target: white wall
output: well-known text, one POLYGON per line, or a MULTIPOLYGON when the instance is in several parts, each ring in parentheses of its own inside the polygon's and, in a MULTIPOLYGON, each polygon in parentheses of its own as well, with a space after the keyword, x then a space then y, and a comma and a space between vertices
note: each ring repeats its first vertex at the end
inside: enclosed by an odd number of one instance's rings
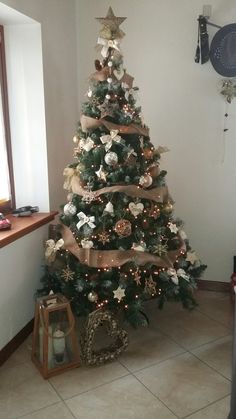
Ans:
MULTIPOLYGON (((229 124, 231 128, 227 135, 225 159, 222 164, 224 142, 222 132, 225 107, 223 99, 217 91, 217 83, 221 78, 213 69, 210 62, 202 66, 194 63, 197 35, 197 16, 202 13, 203 0, 119 0, 77 0, 77 27, 79 80, 78 87, 80 104, 84 99, 84 94, 87 88, 87 76, 94 71, 95 46, 100 25, 93 17, 105 16, 110 5, 117 16, 127 16, 127 20, 121 26, 126 33, 122 46, 127 71, 135 77, 135 83, 140 89, 140 99, 143 110, 145 123, 150 127, 151 139, 155 145, 161 144, 169 147, 171 152, 163 156, 162 167, 168 170, 167 181, 176 203, 174 213, 185 221, 185 228, 191 240, 192 245, 204 262, 209 265, 204 279, 228 282, 232 271, 232 262, 236 249, 235 217, 236 209, 236 195, 234 189, 234 182, 236 174, 235 156, 236 152, 236 125, 235 120, 236 102, 230 108, 229 124)), ((236 21, 236 6, 234 0, 212 0, 213 12, 211 20, 222 26, 236 21)), ((209 27, 210 39, 216 30, 209 27)))
POLYGON ((35 305, 34 294, 39 285, 39 279, 42 275, 42 266, 44 263, 44 243, 48 236, 48 227, 46 225, 32 232, 1 249, 0 256, 1 275, 0 282, 1 286, 0 301, 0 350, 33 318, 35 305))
MULTIPOLYGON (((77 81, 75 1, 71 0, 5 0, 0 2, 13 8, 37 21, 41 25, 42 43, 42 55, 44 75, 44 87, 48 165, 50 206, 51 210, 58 210, 60 204, 65 201, 66 194, 63 188, 63 178, 62 173, 64 168, 71 160, 73 152, 72 139, 78 117, 77 106, 77 81)), ((0 349, 8 343, 33 317, 34 301, 33 296, 39 285, 39 280, 42 275, 43 255, 43 244, 48 235, 48 227, 44 226, 0 250, 0 284, 1 288, 0 309, 1 324, 0 329, 0 349)), ((21 143, 19 138, 18 158, 23 168, 23 164, 37 165, 36 146, 41 154, 45 144, 39 143, 42 131, 36 133, 31 143, 27 145, 28 140, 21 143), (24 147, 35 147, 35 157, 24 152, 24 147), (29 158, 33 160, 27 162, 29 158)), ((27 19, 23 16, 18 15, 18 23, 15 17, 11 20, 8 12, 1 14, 0 18, 8 20, 8 25, 15 24, 23 25, 27 19)), ((45 192, 45 178, 34 179, 38 188, 42 189, 41 194, 45 192)), ((33 130, 33 120, 28 126, 29 139, 34 135, 33 130)), ((20 27, 13 29, 20 32, 21 40, 25 33, 20 27)), ((28 68, 27 76, 32 80, 32 68, 28 68)), ((46 162, 41 160, 40 165, 44 164, 45 172, 47 169, 46 162)), ((35 106, 34 98, 31 98, 31 106, 35 106)), ((25 179, 28 188, 30 179, 25 179)), ((37 34, 36 26, 35 31, 32 36, 37 34)), ((33 205, 37 202, 29 202, 33 205)))

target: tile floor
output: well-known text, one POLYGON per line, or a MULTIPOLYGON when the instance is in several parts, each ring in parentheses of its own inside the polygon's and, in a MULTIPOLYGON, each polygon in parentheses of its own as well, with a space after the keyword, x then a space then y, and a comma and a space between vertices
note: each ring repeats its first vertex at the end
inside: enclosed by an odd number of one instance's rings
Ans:
POLYGON ((127 327, 130 338, 130 344, 126 352, 115 362, 99 367, 82 367, 52 378, 47 381, 42 378, 30 360, 30 350, 31 342, 29 337, 23 344, 0 369, 0 419, 121 419, 174 419, 178 418, 199 419, 227 419, 229 411, 230 393, 232 330, 233 312, 228 295, 219 293, 198 291, 199 306, 195 311, 188 313, 178 304, 167 304, 163 311, 156 310, 154 300, 148 303, 146 309, 150 319, 150 327, 136 330, 127 327))

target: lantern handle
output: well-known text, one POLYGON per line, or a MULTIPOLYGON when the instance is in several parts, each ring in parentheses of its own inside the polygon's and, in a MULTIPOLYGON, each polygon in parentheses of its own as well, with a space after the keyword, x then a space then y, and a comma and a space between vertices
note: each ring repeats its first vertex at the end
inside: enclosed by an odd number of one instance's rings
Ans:
MULTIPOLYGON (((50 333, 48 331, 46 327, 45 326, 44 320, 42 314, 43 305, 41 304, 39 304, 39 312, 41 324, 44 330, 45 334, 49 337, 53 339, 61 339, 61 337, 59 336, 54 336, 50 333)), ((74 328, 75 324, 75 321, 74 316, 72 316, 71 325, 67 332, 63 335, 66 337, 71 333, 74 328)))

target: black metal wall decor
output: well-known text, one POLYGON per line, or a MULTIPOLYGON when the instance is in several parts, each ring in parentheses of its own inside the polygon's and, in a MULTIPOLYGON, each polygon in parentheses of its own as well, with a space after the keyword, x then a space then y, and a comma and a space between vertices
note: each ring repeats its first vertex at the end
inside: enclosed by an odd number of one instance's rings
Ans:
POLYGON ((198 42, 196 50, 195 58, 195 62, 203 64, 210 60, 213 67, 217 73, 225 77, 236 77, 236 23, 229 24, 222 27, 214 23, 208 21, 208 16, 199 15, 198 20, 198 42), (209 38, 207 30, 208 25, 212 26, 219 29, 214 36, 209 47, 209 38))

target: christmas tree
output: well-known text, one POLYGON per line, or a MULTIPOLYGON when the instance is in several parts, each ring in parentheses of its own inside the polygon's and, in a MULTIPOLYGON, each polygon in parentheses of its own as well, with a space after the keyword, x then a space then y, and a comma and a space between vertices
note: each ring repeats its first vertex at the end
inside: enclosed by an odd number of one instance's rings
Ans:
POLYGON ((62 228, 62 239, 56 242, 52 240, 47 241, 46 255, 49 262, 42 282, 44 286, 41 292, 58 291, 70 298, 74 312, 78 315, 87 315, 96 309, 104 307, 114 312, 123 310, 126 319, 135 326, 147 320, 142 310, 142 301, 155 297, 160 308, 168 300, 180 300, 185 307, 192 308, 196 304, 192 293, 196 286, 196 280, 205 269, 190 246, 181 221, 173 219, 173 202, 165 182, 166 171, 160 170, 159 162, 161 154, 168 150, 164 147, 154 147, 150 140, 148 127, 143 123, 140 106, 138 106, 138 88, 133 86, 133 77, 124 70, 120 45, 124 32, 119 28, 125 18, 115 16, 110 7, 106 18, 97 18, 102 25, 98 40, 102 60, 95 60, 95 71, 90 77, 86 100, 82 106, 82 114, 75 137, 74 160, 64 171, 66 178, 64 187, 68 190, 68 201, 65 205, 61 216, 62 228))

